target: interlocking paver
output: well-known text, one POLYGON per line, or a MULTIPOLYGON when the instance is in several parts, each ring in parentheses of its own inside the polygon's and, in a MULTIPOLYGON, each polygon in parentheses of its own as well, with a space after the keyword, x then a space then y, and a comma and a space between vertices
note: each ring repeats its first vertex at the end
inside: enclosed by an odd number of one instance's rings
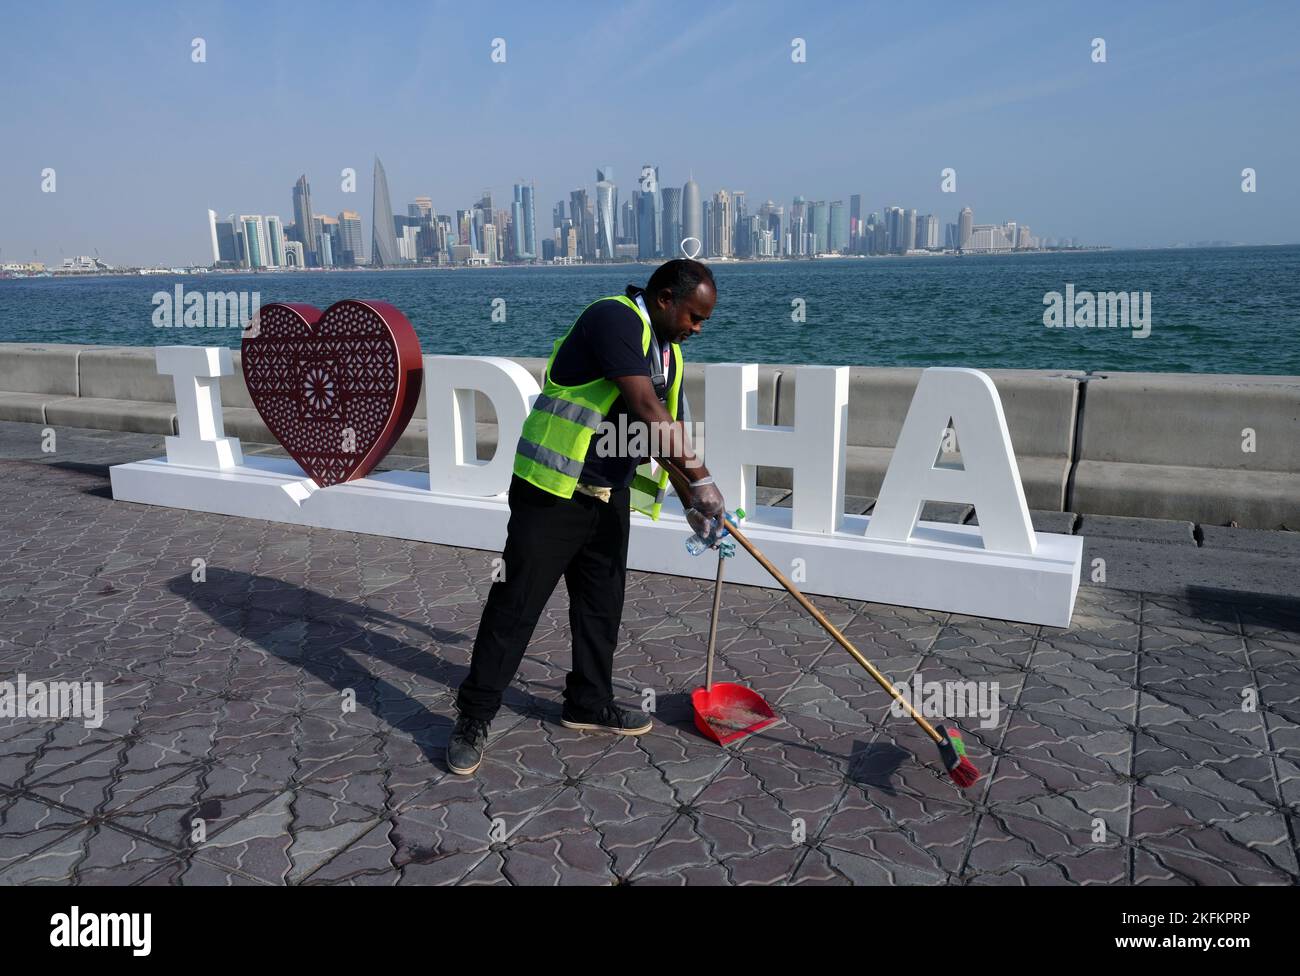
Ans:
POLYGON ((474 778, 450 775, 443 757, 496 554, 112 502, 101 463, 135 459, 139 440, 86 433, 60 441, 87 463, 3 460, 0 533, 13 539, 0 572, 0 680, 102 682, 103 724, 0 714, 0 883, 245 884, 1297 884, 1300 816, 1300 606, 1293 600, 1188 588, 1181 596, 1084 585, 1070 629, 1038 627, 856 601, 812 599, 895 682, 998 683, 998 714, 957 717, 983 780, 962 792, 941 772, 928 737, 889 709, 891 698, 782 592, 727 584, 719 624, 715 680, 741 681, 768 698, 781 721, 724 750, 694 730, 688 693, 702 683, 711 601, 708 582, 630 572, 615 683, 621 699, 654 705, 656 729, 635 740, 570 731, 557 721, 569 656, 567 594, 562 583, 547 606, 474 778))
POLYGON ((105 824, 95 824, 72 831, 27 857, 0 871, 0 884, 35 884, 68 883, 123 886, 142 881, 174 856, 167 849, 105 824))

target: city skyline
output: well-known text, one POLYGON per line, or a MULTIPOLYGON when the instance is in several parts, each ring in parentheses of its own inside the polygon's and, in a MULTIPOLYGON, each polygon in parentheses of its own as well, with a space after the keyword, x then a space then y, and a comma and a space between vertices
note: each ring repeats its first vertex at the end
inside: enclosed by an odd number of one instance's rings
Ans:
POLYGON ((621 8, 584 7, 563 18, 540 9, 400 11, 324 3, 306 19, 267 9, 133 11, 52 18, 22 7, 6 19, 13 50, 0 69, 11 94, 0 127, 0 262, 98 253, 113 264, 204 263, 211 246, 197 213, 230 207, 296 221, 282 190, 307 172, 313 213, 371 212, 364 195, 376 152, 390 168, 390 197, 401 202, 432 192, 438 213, 463 207, 489 185, 503 198, 515 184, 531 183, 542 215, 579 185, 596 204, 595 168, 609 166, 621 176, 614 222, 621 229, 635 176, 652 159, 661 185, 676 189, 692 172, 709 197, 721 186, 744 188, 750 201, 830 200, 860 194, 876 208, 894 202, 950 220, 954 202, 1090 242, 1126 247, 1215 239, 1268 244, 1297 240, 1300 190, 1288 176, 1300 138, 1283 120, 1293 113, 1300 58, 1284 40, 1300 22, 1294 6, 1269 3, 1248 18, 1214 4, 1099 5, 1060 12, 1020 3, 997 11, 917 11, 839 6, 794 11, 766 3, 698 8, 633 2, 621 8), (308 78, 284 54, 310 44, 323 70, 308 78), (682 29, 665 42, 644 25, 674 17, 682 29), (357 194, 340 191, 345 167, 357 173, 357 194), (1257 193, 1240 191, 1246 168, 1258 173, 1257 193), (942 172, 956 173, 956 194, 941 193, 942 172), (1107 42, 1104 63, 1089 56, 1098 37, 1107 42), (493 39, 504 40, 503 62, 492 60, 493 39), (46 170, 57 175, 57 192, 44 192, 46 170), (794 41, 806 44, 805 60, 792 59, 794 41), (196 39, 204 40, 204 61, 192 60, 196 39), (106 58, 113 86, 102 86, 106 58))
POLYGON ((597 166, 595 203, 581 186, 553 206, 550 234, 537 233, 534 186, 516 182, 509 210, 494 208, 490 188, 471 206, 440 215, 430 196, 417 196, 402 215, 392 205, 386 169, 377 155, 372 169, 372 242, 369 256, 357 244, 359 215, 342 210, 337 217, 313 214, 308 174, 301 175, 292 187, 293 222, 285 229, 277 215, 230 215, 220 222, 214 209, 207 209, 212 266, 226 268, 328 268, 517 263, 591 263, 701 256, 706 259, 775 259, 797 257, 939 253, 995 253, 1081 246, 1077 238, 1036 236, 1028 225, 1013 219, 991 224, 974 224, 972 207, 963 207, 953 222, 905 207, 863 208, 863 194, 851 194, 847 210, 842 199, 826 201, 794 196, 788 208, 768 198, 749 214, 746 191, 719 189, 707 200, 692 177, 681 187, 660 186, 657 165, 643 164, 630 197, 619 206, 619 185, 612 166, 597 166))

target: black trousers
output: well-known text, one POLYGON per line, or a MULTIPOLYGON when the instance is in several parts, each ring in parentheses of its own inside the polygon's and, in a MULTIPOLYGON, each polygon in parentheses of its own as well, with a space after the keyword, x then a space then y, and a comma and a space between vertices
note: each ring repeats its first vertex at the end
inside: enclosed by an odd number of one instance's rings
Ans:
POLYGON ((567 704, 580 715, 593 715, 613 700, 612 661, 622 615, 626 578, 630 492, 627 488, 613 490, 609 503, 578 492, 566 500, 513 476, 508 495, 510 514, 504 557, 504 578, 491 586, 475 640, 470 671, 457 693, 460 713, 490 721, 501 705, 502 695, 516 673, 539 617, 563 574, 570 599, 569 617, 572 636, 572 664, 564 694, 567 704))

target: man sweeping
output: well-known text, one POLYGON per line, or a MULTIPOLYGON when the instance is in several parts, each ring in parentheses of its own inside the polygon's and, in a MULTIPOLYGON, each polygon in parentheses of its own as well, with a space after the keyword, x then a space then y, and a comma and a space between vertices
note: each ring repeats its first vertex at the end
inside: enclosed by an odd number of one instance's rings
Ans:
POLYGON ((451 772, 468 776, 480 766, 490 724, 519 666, 540 615, 562 575, 567 583, 573 662, 566 681, 561 723, 569 728, 635 736, 648 732, 652 724, 647 713, 618 705, 613 699, 612 670, 624 600, 630 512, 634 509, 657 520, 668 481, 668 472, 651 464, 641 451, 672 462, 690 474, 690 496, 682 499, 693 529, 711 541, 721 534, 725 503, 711 476, 692 451, 684 430, 690 415, 684 401, 681 343, 699 331, 714 309, 717 288, 708 266, 693 260, 670 260, 655 270, 644 289, 629 285, 624 294, 602 298, 588 306, 554 347, 547 364, 544 387, 525 422, 517 445, 508 497, 510 512, 502 578, 491 587, 475 640, 470 670, 457 695, 458 718, 446 751, 451 772))

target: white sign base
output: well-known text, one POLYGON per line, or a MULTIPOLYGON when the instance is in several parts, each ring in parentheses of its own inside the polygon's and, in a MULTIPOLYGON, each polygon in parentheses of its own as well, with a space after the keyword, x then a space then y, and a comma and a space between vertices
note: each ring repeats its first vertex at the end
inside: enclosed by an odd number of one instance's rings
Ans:
MULTIPOLYGON (((1033 552, 1025 554, 985 551, 978 527, 918 521, 907 543, 865 536, 871 518, 846 514, 837 530, 827 533, 792 529, 792 509, 751 505, 742 526, 748 538, 805 593, 862 600, 1068 628, 1080 577, 1082 538, 1034 532, 1033 552), (802 579, 794 578, 795 560, 801 560, 802 579)), ((118 500, 501 552, 504 545, 509 512, 505 496, 471 497, 430 492, 428 472, 391 471, 318 490, 291 459, 245 456, 242 464, 217 469, 179 464, 161 458, 113 466, 110 471, 113 495, 118 500)), ((631 569, 711 580, 717 567, 713 554, 691 557, 683 546, 690 533, 675 497, 668 497, 659 522, 632 514, 628 564, 631 569)), ((781 586, 739 546, 727 569, 727 581, 767 587, 781 586)))

